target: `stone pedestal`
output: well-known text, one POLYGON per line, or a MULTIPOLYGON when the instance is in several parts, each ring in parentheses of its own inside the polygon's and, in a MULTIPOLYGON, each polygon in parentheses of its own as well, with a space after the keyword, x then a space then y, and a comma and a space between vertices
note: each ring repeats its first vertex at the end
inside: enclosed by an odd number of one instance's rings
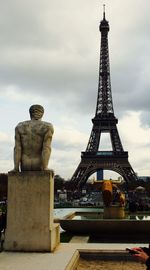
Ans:
POLYGON ((5 243, 4 246, 5 250, 12 251, 42 251, 40 252, 49 251, 53 251, 60 241, 59 225, 53 223, 53 215, 54 193, 54 184, 53 173, 50 171, 28 171, 19 173, 10 172, 8 176, 8 201, 7 224, 5 243))
POLYGON ((123 219, 125 216, 124 206, 114 205, 108 207, 104 207, 104 218, 107 219, 123 219))

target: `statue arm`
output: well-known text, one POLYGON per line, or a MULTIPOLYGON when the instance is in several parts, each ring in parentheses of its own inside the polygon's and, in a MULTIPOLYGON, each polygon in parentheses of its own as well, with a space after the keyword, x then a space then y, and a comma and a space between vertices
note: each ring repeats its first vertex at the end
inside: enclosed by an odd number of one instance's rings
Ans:
POLYGON ((19 167, 21 160, 21 141, 19 131, 17 127, 16 126, 15 133, 15 140, 14 155, 14 171, 19 171, 19 167))
POLYGON ((42 157, 42 168, 43 170, 47 170, 48 168, 48 164, 51 153, 51 144, 52 138, 54 131, 53 127, 54 126, 50 125, 46 133, 45 134, 43 142, 42 157))

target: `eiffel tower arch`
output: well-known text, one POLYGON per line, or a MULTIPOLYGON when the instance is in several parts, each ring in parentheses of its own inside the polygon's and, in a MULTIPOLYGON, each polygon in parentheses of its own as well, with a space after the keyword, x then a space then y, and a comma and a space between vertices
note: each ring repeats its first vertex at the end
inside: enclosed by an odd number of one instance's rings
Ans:
POLYGON ((105 9, 103 15, 103 19, 100 23, 99 29, 101 34, 100 59, 99 70, 98 91, 96 109, 95 115, 92 121, 93 125, 90 137, 85 151, 81 153, 81 161, 78 166, 71 179, 71 182, 74 187, 79 188, 83 186, 86 182, 89 176, 100 169, 105 170, 111 170, 121 175, 128 184, 132 182, 136 182, 138 180, 136 175, 128 160, 128 152, 124 150, 120 138, 117 127, 118 121, 114 114, 113 103, 111 89, 110 70, 109 59, 108 40, 109 24, 105 17, 105 9), (112 147, 112 151, 99 151, 99 147, 102 133, 109 133, 112 147))

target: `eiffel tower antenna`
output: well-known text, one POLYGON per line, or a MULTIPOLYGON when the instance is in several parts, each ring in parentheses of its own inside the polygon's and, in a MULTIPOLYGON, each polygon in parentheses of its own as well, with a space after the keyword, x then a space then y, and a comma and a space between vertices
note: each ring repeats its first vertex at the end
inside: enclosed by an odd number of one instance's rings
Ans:
POLYGON ((109 24, 105 17, 105 5, 103 5, 103 18, 99 26, 99 30, 101 34, 100 56, 99 67, 98 90, 96 109, 94 118, 92 120, 93 125, 90 137, 85 151, 81 153, 81 161, 73 175, 71 181, 74 187, 79 188, 85 184, 91 174, 100 170, 111 170, 116 172, 120 174, 128 184, 132 182, 136 182, 138 179, 128 160, 128 152, 124 151, 117 128, 118 119, 115 117, 114 112, 112 96, 111 87, 109 58, 108 41, 109 24), (100 141, 102 133, 109 133, 112 147, 112 151, 103 151, 99 150, 100 141))
POLYGON ((103 4, 103 19, 105 19, 105 4, 103 4))

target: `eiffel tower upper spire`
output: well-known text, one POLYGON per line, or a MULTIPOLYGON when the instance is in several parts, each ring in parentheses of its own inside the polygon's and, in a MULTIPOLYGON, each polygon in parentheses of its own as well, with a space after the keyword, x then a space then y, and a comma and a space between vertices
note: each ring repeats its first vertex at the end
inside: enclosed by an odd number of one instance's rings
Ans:
POLYGON ((103 6, 103 19, 105 19, 105 3, 103 6))
POLYGON ((103 19, 100 23, 99 28, 99 29, 101 33, 101 37, 100 56, 99 75, 98 90, 98 95, 97 100, 96 111, 95 116, 103 115, 107 116, 108 113, 110 113, 114 114, 112 98, 111 89, 110 72, 109 57, 108 40, 109 24, 105 17, 105 6, 104 4, 103 19))

